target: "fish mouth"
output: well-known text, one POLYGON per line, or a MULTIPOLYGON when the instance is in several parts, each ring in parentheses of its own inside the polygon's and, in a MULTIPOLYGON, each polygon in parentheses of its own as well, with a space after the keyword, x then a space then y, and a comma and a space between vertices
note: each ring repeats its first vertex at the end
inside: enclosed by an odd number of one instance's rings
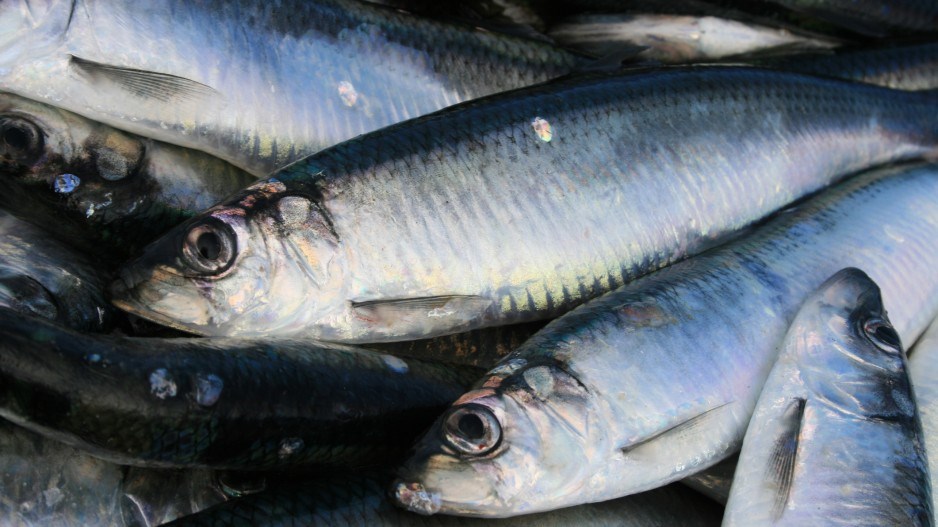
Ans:
POLYGON ((170 271, 163 266, 156 266, 150 271, 142 270, 133 263, 121 269, 117 279, 112 282, 109 288, 110 300, 113 305, 126 312, 161 325, 203 336, 212 336, 211 332, 207 331, 206 323, 198 322, 210 320, 211 309, 204 298, 185 293, 185 278, 170 271), (184 313, 195 321, 183 322, 177 316, 184 313))
POLYGON ((427 516, 435 514, 441 509, 441 501, 439 493, 433 492, 429 492, 420 482, 408 482, 398 479, 392 485, 391 493, 396 503, 400 506, 412 512, 427 516))

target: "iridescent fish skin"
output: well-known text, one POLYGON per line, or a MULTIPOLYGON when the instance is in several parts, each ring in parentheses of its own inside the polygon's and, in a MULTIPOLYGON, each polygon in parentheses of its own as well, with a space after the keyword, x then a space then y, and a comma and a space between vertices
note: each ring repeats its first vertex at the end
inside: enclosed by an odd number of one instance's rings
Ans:
MULTIPOLYGON (((936 319, 914 345, 909 355, 909 368, 916 401, 920 413, 927 450, 930 459, 929 463, 930 467, 938 467, 938 319, 936 319)), ((932 491, 932 510, 938 510, 935 501, 935 493, 938 486, 938 470, 930 469, 929 473, 932 491)))
POLYGON ((744 54, 800 51, 832 49, 840 44, 836 39, 798 33, 790 30, 712 16, 684 16, 636 13, 632 14, 584 14, 567 19, 552 27, 548 34, 560 44, 596 56, 606 56, 629 45, 642 48, 635 58, 669 63, 682 63, 711 61, 744 54))
POLYGON ((472 516, 509 516, 632 494, 679 479, 728 457, 739 448, 761 388, 775 360, 780 343, 804 298, 829 276, 844 267, 860 265, 881 285, 892 322, 904 340, 915 340, 938 310, 938 253, 933 249, 938 236, 938 166, 927 166, 861 175, 770 221, 743 238, 633 282, 555 320, 494 368, 445 413, 419 443, 415 454, 400 471, 401 481, 393 488, 399 502, 412 510, 472 516))
POLYGON ((165 231, 255 180, 253 176, 209 155, 126 133, 63 110, 6 93, 0 93, 0 174, 5 184, 0 196, 0 205, 42 226, 60 238, 114 260, 125 258, 165 231))
POLYGON ((254 470, 315 465, 352 466, 397 458, 448 403, 456 398, 482 371, 404 359, 365 350, 301 342, 234 339, 146 339, 85 335, 15 313, 0 312, 0 417, 113 462, 152 467, 204 467, 254 470))
POLYGON ((735 67, 701 67, 571 78, 468 103, 357 138, 304 159, 224 201, 151 245, 139 260, 126 265, 112 293, 118 307, 158 322, 202 335, 297 335, 341 342, 377 342, 426 338, 475 328, 550 318, 635 278, 697 252, 792 201, 867 166, 933 153, 938 137, 938 119, 932 111, 937 94, 905 92, 790 73, 735 67))
POLYGON ((181 518, 168 525, 175 527, 188 526, 265 526, 296 527, 322 526, 345 527, 357 526, 468 527, 565 527, 573 525, 587 527, 671 527, 676 526, 699 527, 720 525, 721 508, 692 491, 676 486, 655 489, 646 493, 617 500, 498 521, 441 516, 430 518, 405 511, 394 506, 387 497, 386 486, 391 477, 384 474, 366 473, 321 478, 305 482, 280 484, 261 493, 221 505, 192 516, 181 518))
POLYGON ((928 90, 938 88, 938 43, 930 42, 921 44, 854 50, 843 50, 832 54, 802 55, 759 61, 761 65, 793 71, 853 80, 902 90, 928 90))
POLYGON ((69 248, 53 239, 45 232, 28 223, 0 210, 0 308, 9 309, 22 313, 53 320, 73 329, 85 331, 103 331, 110 328, 113 316, 113 309, 105 299, 104 290, 106 282, 99 265, 90 258, 69 248))
POLYGON ((569 73, 587 60, 547 44, 469 27, 426 20, 400 11, 355 0, 211 1, 161 0, 148 2, 145 9, 135 2, 120 0, 11 0, 0 7, 0 89, 52 104, 133 133, 211 153, 259 176, 338 142, 466 100, 543 81, 569 73))
POLYGON ((886 314, 878 286, 862 271, 850 268, 837 273, 810 295, 798 312, 782 344, 779 357, 764 386, 747 430, 722 525, 763 526, 841 525, 845 526, 934 525, 932 501, 922 426, 912 392, 903 347, 886 314))

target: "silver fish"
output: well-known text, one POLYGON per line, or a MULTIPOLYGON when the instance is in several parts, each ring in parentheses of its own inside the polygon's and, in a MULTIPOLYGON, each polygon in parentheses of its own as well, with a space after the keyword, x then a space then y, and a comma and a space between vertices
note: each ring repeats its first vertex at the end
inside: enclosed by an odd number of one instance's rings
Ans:
POLYGON ((795 318, 783 342, 777 361, 768 377, 747 430, 723 521, 723 526, 806 525, 882 526, 887 525, 934 525, 932 503, 922 426, 914 400, 901 339, 889 322, 878 287, 864 272, 850 267, 835 274, 809 296, 795 318))
MULTIPOLYGON (((917 405, 919 409, 925 437, 927 451, 930 457, 929 466, 938 468, 938 319, 935 320, 916 343, 909 354, 909 369, 917 405)), ((933 468, 929 471, 932 492, 932 504, 933 510, 938 510, 938 506, 935 502, 935 493, 938 488, 938 471, 933 468)))
POLYGON ((905 92, 790 73, 735 67, 700 67, 576 77, 475 101, 348 141, 304 159, 233 196, 154 243, 137 262, 126 265, 113 291, 117 306, 149 319, 202 335, 298 335, 332 341, 371 342, 416 339, 555 316, 639 276, 700 251, 763 216, 854 171, 880 163, 932 153, 938 141, 937 93, 905 92))
POLYGON ((0 307, 56 321, 70 328, 87 331, 101 331, 109 328, 112 318, 111 307, 104 298, 105 281, 98 267, 87 257, 50 238, 48 234, 28 223, 18 219, 4 211, 0 210, 0 307))
POLYGON ((701 62, 748 54, 792 53, 796 51, 827 50, 837 47, 841 42, 833 38, 816 35, 799 34, 788 29, 764 26, 715 16, 684 16, 657 14, 584 14, 567 19, 552 27, 547 34, 560 44, 595 56, 605 56, 627 46, 643 48, 635 58, 670 63, 701 62))
POLYGON ((833 273, 845 267, 861 265, 882 286, 890 317, 902 339, 915 340, 938 310, 938 172, 938 166, 922 166, 861 175, 770 221, 746 237, 633 282, 555 320, 500 363, 446 411, 416 447, 416 454, 406 463, 394 491, 399 503, 413 511, 478 516, 510 516, 628 495, 671 482, 715 464, 736 451, 786 330, 805 297, 833 273))
POLYGON ((273 4, 258 0, 189 2, 185 0, 151 0, 144 5, 124 0, 11 0, 0 3, 0 89, 69 110, 132 133, 211 153, 259 176, 311 153, 357 135, 477 97, 539 82, 571 72, 586 60, 548 44, 457 25, 430 21, 356 0, 286 0, 273 4))

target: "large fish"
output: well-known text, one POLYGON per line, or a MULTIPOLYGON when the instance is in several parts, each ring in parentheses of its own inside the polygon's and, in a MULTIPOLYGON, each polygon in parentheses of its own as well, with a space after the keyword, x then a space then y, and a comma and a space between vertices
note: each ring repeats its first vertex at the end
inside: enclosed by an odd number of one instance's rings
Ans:
POLYGON ((104 290, 106 282, 98 263, 58 242, 40 229, 5 212, 0 209, 0 307, 55 321, 73 329, 85 331, 103 331, 109 328, 112 321, 113 309, 105 299, 104 290))
POLYGON ((255 180, 251 175, 207 154, 125 133, 58 108, 0 92, 0 173, 6 184, 0 196, 0 205, 46 228, 49 232, 108 259, 123 259, 163 232, 255 180))
POLYGON ((816 525, 882 526, 887 525, 934 525, 924 438, 899 336, 888 321, 878 286, 859 269, 845 269, 830 278, 809 296, 797 314, 781 346, 779 356, 766 381, 747 430, 723 521, 723 526, 816 525))
POLYGON ((198 514, 177 520, 169 525, 176 527, 188 526, 303 527, 320 526, 341 527, 386 525, 420 527, 564 527, 572 525, 586 527, 641 527, 714 526, 719 524, 721 515, 720 507, 686 488, 671 486, 616 500, 498 521, 452 517, 429 518, 399 509, 389 501, 386 490, 388 478, 378 472, 349 475, 341 475, 305 482, 280 484, 258 494, 217 506, 198 514))
POLYGON ((791 321, 807 295, 838 269, 861 265, 881 285, 893 324, 904 340, 914 341, 938 310, 938 251, 938 166, 926 166, 862 175, 770 221, 746 237, 633 282, 555 320, 502 361, 444 414, 418 444, 416 452, 403 468, 395 492, 399 502, 413 511, 478 516, 509 516, 624 496, 665 484, 717 463, 738 449, 760 391, 791 321))
POLYGON ((144 339, 83 335, 37 319, 0 311, 0 416, 40 433, 118 463, 157 467, 207 467, 258 470, 313 464, 352 465, 384 460, 401 453, 447 404, 460 395, 481 372, 473 368, 449 367, 362 350, 298 342, 233 339, 144 339))
POLYGON ((900 92, 872 86, 751 68, 705 67, 572 78, 468 103, 352 140, 309 157, 244 190, 169 233, 123 270, 113 292, 117 306, 152 320, 203 335, 294 335, 349 342, 405 340, 552 317, 637 277, 699 251, 761 217, 856 170, 879 163, 933 153, 938 140, 938 99, 933 92, 900 92))
MULTIPOLYGON (((929 463, 930 467, 938 468, 938 319, 936 319, 913 347, 909 356, 909 368, 916 401, 919 409, 926 442, 926 449, 930 459, 929 463)), ((938 510, 938 506, 935 502, 935 493, 938 488, 938 470, 930 468, 929 473, 932 491, 932 504, 933 510, 938 510)))
POLYGON ((435 22, 356 0, 286 0, 273 4, 258 0, 225 1, 152 0, 143 5, 127 0, 10 0, 0 4, 0 89, 45 102, 140 135, 208 152, 260 176, 299 158, 349 138, 462 101, 547 80, 573 71, 587 60, 542 42, 502 35, 469 27, 435 22))

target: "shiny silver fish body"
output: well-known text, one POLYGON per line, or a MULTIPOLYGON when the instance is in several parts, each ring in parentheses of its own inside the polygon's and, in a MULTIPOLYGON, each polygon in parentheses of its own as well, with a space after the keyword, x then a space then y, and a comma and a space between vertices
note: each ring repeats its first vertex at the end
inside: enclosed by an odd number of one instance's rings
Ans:
POLYGON ((103 331, 110 326, 112 315, 111 308, 104 296, 105 281, 99 268, 87 257, 50 238, 48 234, 28 223, 18 219, 4 211, 0 210, 0 308, 11 309, 18 312, 57 321, 70 328, 86 331, 103 331))
POLYGON ((398 502, 411 510, 473 516, 510 516, 631 494, 671 482, 719 462, 738 450, 759 393, 791 321, 806 296, 838 269, 861 265, 881 286, 891 319, 903 340, 914 341, 938 310, 938 253, 933 249, 938 236, 938 166, 925 166, 861 175, 766 223, 748 236, 635 281, 553 321, 494 368, 444 414, 417 445, 415 454, 400 471, 401 481, 393 488, 398 502))
MULTIPOLYGON (((938 468, 938 319, 935 320, 912 348, 909 355, 909 368, 916 401, 920 414, 925 437, 926 447, 930 460, 929 466, 938 468)), ((938 510, 938 506, 935 502, 935 489, 938 489, 938 470, 931 468, 929 472, 932 491, 933 510, 938 510)))
POLYGON ((64 110, 0 91, 0 175, 6 183, 0 198, 0 206, 43 227, 59 238, 109 259, 124 259, 165 231, 255 180, 250 174, 207 154, 123 132, 64 110))
POLYGON ((770 27, 712 16, 685 16, 650 14, 583 14, 565 20, 551 28, 548 35, 560 44, 582 52, 598 56, 606 56, 631 45, 644 48, 635 58, 671 63, 701 62, 754 53, 788 52, 832 49, 840 44, 833 38, 798 34, 788 29, 770 27))
POLYGON ((932 499, 922 426, 914 400, 904 349, 886 314, 878 286, 860 270, 851 268, 835 274, 808 297, 793 321, 760 396, 747 431, 723 521, 723 526, 802 526, 806 525, 881 526, 934 525, 932 499))
POLYGON ((126 266, 114 288, 115 302, 123 309, 164 324, 204 335, 301 335, 330 341, 373 342, 424 338, 482 327, 551 318, 637 277, 699 251, 794 200, 871 165, 933 153, 938 137, 935 93, 906 92, 782 72, 736 67, 701 67, 571 78, 468 103, 354 139, 309 157, 242 191, 152 244, 140 259, 126 266))
POLYGON ((0 89, 52 104, 133 133, 211 153, 259 176, 318 150, 369 131, 491 93, 532 84, 568 73, 586 61, 547 44, 471 28, 423 20, 400 11, 353 0, 213 1, 157 0, 142 4, 122 0, 12 0, 0 6, 0 89))

